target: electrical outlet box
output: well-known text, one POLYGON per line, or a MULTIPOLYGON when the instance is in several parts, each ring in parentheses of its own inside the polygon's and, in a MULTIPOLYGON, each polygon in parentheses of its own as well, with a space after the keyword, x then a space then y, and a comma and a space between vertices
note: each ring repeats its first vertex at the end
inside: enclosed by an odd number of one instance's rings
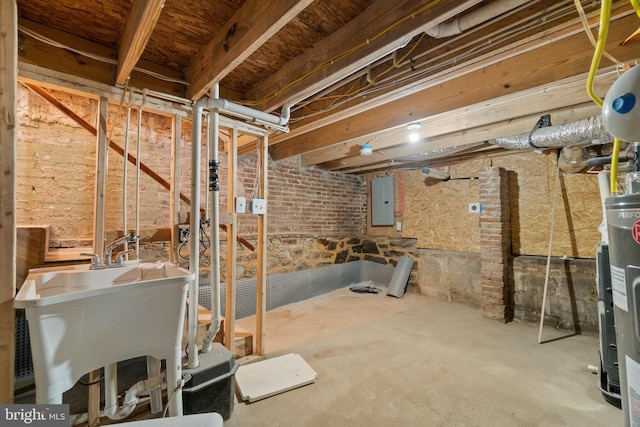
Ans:
POLYGON ((236 197, 235 204, 235 212, 238 213, 245 213, 246 211, 246 197, 236 197))
POLYGON ((266 200, 264 199, 254 199, 249 202, 249 211, 254 214, 258 214, 258 215, 267 213, 266 212, 266 200))
POLYGON ((468 208, 469 213, 480 213, 482 210, 482 205, 479 203, 469 203, 468 208))
POLYGON ((189 228, 185 227, 178 227, 178 242, 180 243, 184 243, 188 241, 189 233, 189 228))
POLYGON ((401 221, 397 221, 396 224, 396 231, 402 231, 402 223, 401 221))

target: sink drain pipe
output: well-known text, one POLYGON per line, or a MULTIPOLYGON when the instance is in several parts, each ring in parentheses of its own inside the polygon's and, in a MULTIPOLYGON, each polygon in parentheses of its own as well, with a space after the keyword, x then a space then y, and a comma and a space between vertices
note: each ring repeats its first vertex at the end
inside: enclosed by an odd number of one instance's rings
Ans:
MULTIPOLYGON (((281 116, 266 113, 225 100, 215 97, 217 90, 214 88, 214 97, 203 97, 194 104, 192 115, 193 126, 192 133, 191 201, 190 220, 190 230, 192 230, 189 248, 189 269, 195 276, 189 287, 189 297, 187 335, 188 339, 187 349, 188 357, 187 368, 192 369, 199 366, 197 342, 198 289, 199 283, 199 242, 194 231, 199 229, 200 213, 199 199, 200 191, 200 171, 202 132, 202 114, 204 109, 211 110, 214 116, 221 112, 266 127, 283 131, 287 131, 287 124, 289 120, 291 104, 285 104, 282 108, 281 116)), ((213 272, 212 277, 216 277, 214 284, 218 289, 212 289, 212 298, 219 300, 219 266, 219 251, 211 256, 218 258, 217 262, 210 265, 217 270, 213 272)), ((216 315, 212 309, 212 317, 217 315, 218 319, 212 319, 212 326, 207 334, 207 340, 212 340, 219 326, 219 311, 216 315), (212 331, 215 326, 216 331, 212 331)), ((212 127, 216 139, 209 149, 217 150, 217 123, 212 127)), ((219 211, 214 208, 212 212, 218 219, 219 211)), ((210 346, 210 342, 202 346, 205 350, 210 346)), ((214 245, 220 240, 214 236, 214 245)), ((217 230, 218 226, 211 224, 217 230)))

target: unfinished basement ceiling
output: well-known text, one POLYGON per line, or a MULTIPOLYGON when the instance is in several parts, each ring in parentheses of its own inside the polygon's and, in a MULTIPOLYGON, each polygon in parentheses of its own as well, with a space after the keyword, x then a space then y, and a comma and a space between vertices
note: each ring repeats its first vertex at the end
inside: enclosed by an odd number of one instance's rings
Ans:
MULTIPOLYGON (((206 96, 213 85, 219 82, 223 98, 277 114, 285 103, 293 103, 289 133, 271 136, 270 155, 277 160, 299 155, 303 165, 353 173, 358 173, 464 155, 487 155, 504 149, 490 145, 484 141, 530 131, 542 114, 551 114, 552 124, 557 125, 596 115, 600 111, 586 94, 585 83, 594 49, 586 34, 573 0, 467 0, 463 1, 389 0, 139 0, 17 0, 20 32, 19 65, 21 77, 39 75, 71 83, 76 79, 140 90, 144 89, 192 100, 206 96), (421 140, 408 143, 407 123, 421 122, 421 140), (373 146, 372 156, 359 156, 360 146, 367 143, 373 146)), ((640 26, 640 21, 627 0, 614 2, 607 50, 619 63, 632 62, 639 56, 639 42, 620 47, 620 43, 640 26)), ((613 61, 603 58, 595 89, 602 98, 617 76, 613 61)), ((588 20, 596 37, 600 3, 581 0, 588 20)))

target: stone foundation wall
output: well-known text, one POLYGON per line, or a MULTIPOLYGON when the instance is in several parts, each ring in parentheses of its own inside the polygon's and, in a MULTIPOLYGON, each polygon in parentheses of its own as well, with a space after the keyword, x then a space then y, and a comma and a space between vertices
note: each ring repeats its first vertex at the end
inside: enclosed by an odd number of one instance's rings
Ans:
MULTIPOLYGON (((281 237, 269 239, 267 250, 268 274, 297 271, 360 260, 366 260, 395 267, 400 257, 404 255, 413 259, 414 263, 410 277, 407 292, 416 291, 418 284, 418 252, 415 239, 406 239, 398 238, 386 239, 362 237, 326 238, 281 237)), ((237 279, 256 278, 256 253, 243 248, 238 250, 237 267, 237 279)), ((148 257, 161 256, 168 256, 166 245, 157 244, 147 245, 145 253, 148 257)), ((208 283, 209 271, 209 250, 200 258, 201 268, 201 283, 208 283)), ((221 272, 223 282, 226 265, 224 257, 226 253, 226 242, 221 242, 221 272)), ((188 268, 188 259, 182 259, 179 264, 188 268)), ((255 245, 256 241, 248 241, 255 245)))
MULTIPOLYGON (((547 310, 545 316, 545 324, 562 330, 575 331, 592 335, 598 335, 598 319, 596 273, 596 261, 589 259, 575 259, 565 260, 555 257, 551 260, 547 299, 547 310)), ((480 308, 482 297, 481 265, 480 254, 475 253, 425 249, 419 249, 419 264, 418 291, 422 294, 443 300, 463 303, 480 308)), ((514 290, 514 319, 539 323, 545 278, 547 258, 539 256, 517 256, 509 262, 509 284, 514 290)))
MULTIPOLYGON (((547 295, 547 309, 545 316, 545 324, 556 328, 590 334, 598 334, 598 319, 596 271, 596 260, 586 259, 564 260, 560 258, 551 258, 547 295)), ((513 276, 515 291, 515 318, 528 321, 539 322, 543 296, 547 259, 546 257, 520 256, 513 259, 513 276)))

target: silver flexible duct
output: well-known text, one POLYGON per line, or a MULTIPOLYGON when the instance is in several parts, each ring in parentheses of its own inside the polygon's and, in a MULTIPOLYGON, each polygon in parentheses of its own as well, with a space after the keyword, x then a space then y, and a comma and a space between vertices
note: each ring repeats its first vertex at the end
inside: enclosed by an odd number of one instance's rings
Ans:
POLYGON ((497 138, 487 141, 490 144, 508 149, 519 150, 526 149, 528 150, 537 148, 572 147, 604 144, 613 142, 613 138, 606 130, 602 124, 601 116, 598 115, 562 125, 545 127, 536 130, 530 133, 525 133, 517 135, 497 138))

